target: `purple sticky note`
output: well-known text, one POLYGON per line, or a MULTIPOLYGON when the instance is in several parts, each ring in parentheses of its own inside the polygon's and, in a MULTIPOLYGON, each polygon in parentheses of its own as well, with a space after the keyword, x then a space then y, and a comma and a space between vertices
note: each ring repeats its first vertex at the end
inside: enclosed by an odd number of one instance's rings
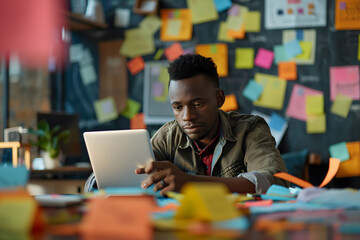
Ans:
POLYGON ((157 96, 162 96, 164 91, 164 84, 160 82, 157 82, 153 83, 152 91, 152 95, 156 97, 157 96))
POLYGON ((298 8, 298 12, 299 14, 303 14, 304 13, 304 9, 302 8, 298 8))
POLYGON ((237 5, 233 5, 228 11, 228 15, 231 16, 237 16, 239 12, 239 7, 237 5))
POLYGON ((346 2, 343 2, 343 1, 339 3, 339 6, 340 10, 345 10, 346 8, 346 2))
POLYGON ((271 51, 263 48, 259 48, 259 49, 256 56, 255 61, 255 65, 266 69, 270 69, 273 61, 274 55, 275 54, 271 51))

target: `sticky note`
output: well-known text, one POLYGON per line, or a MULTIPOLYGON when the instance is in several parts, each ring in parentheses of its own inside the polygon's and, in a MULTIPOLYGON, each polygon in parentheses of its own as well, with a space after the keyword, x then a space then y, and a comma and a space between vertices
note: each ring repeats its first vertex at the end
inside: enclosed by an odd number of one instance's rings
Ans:
POLYGON ((244 39, 245 37, 245 25, 243 24, 241 24, 239 29, 238 30, 234 30, 229 28, 229 22, 228 24, 228 30, 227 32, 228 36, 233 38, 240 39, 244 39))
POLYGON ((71 44, 69 48, 69 59, 71 63, 75 62, 79 62, 80 61, 82 56, 83 46, 82 44, 71 44))
POLYGON ((134 117, 130 119, 130 129, 146 129, 146 124, 144 122, 144 115, 143 113, 139 113, 134 116, 134 117))
POLYGON ((252 101, 256 101, 260 96, 263 90, 263 86, 259 84, 252 79, 251 79, 246 86, 243 92, 243 96, 247 98, 252 101))
POLYGON ((238 69, 252 69, 254 66, 254 49, 252 48, 236 48, 235 53, 236 54, 235 59, 235 67, 238 69))
POLYGON ((154 60, 159 60, 162 56, 164 54, 164 50, 165 49, 162 48, 158 49, 158 50, 154 56, 154 60))
POLYGON ((229 94, 231 95, 226 95, 225 97, 225 101, 223 105, 220 109, 227 112, 228 111, 234 111, 238 109, 238 103, 235 95, 233 94, 229 94))
POLYGON ((145 65, 145 63, 142 57, 141 56, 137 56, 139 57, 136 57, 127 62, 127 66, 129 70, 132 75, 135 75, 144 69, 145 65))
POLYGON ((284 44, 284 46, 287 56, 290 56, 288 57, 292 58, 302 53, 302 50, 299 41, 295 39, 295 40, 290 41, 284 44))
POLYGON ((0 166, 0 189, 8 188, 21 187, 25 187, 27 183, 29 175, 29 173, 26 168, 27 167, 19 167, 15 168, 11 166, 1 165, 0 166))
POLYGON ((129 119, 132 119, 139 111, 141 107, 141 104, 138 102, 132 99, 128 98, 126 104, 125 108, 121 114, 123 116, 129 119))
POLYGON ((228 29, 227 24, 226 22, 220 22, 219 27, 217 39, 220 41, 227 42, 234 42, 235 40, 236 39, 232 37, 227 34, 228 29))
POLYGON ((307 118, 307 126, 306 124, 307 133, 325 133, 326 131, 326 118, 325 114, 321 115, 309 115, 307 118))
POLYGON ((117 8, 115 9, 114 22, 114 26, 117 27, 128 27, 130 20, 130 9, 125 9, 117 8))
POLYGON ((302 50, 302 53, 296 56, 295 58, 298 59, 306 60, 310 60, 311 56, 312 47, 312 43, 311 42, 301 41, 299 43, 302 50))
POLYGON ((151 54, 155 51, 154 39, 152 33, 148 31, 143 31, 143 29, 139 28, 135 28, 133 29, 129 29, 124 31, 125 39, 120 49, 120 54, 127 57, 131 58, 144 55, 151 54))
POLYGON ((263 48, 259 48, 259 49, 256 56, 255 61, 255 65, 266 69, 270 69, 273 61, 274 55, 275 54, 271 51, 263 48))
POLYGON ((88 85, 95 82, 97 79, 97 77, 94 65, 91 63, 86 63, 88 64, 80 65, 80 74, 82 81, 84 85, 88 85))
POLYGON ((179 35, 181 28, 181 24, 182 24, 181 20, 175 19, 170 19, 169 21, 168 19, 167 29, 166 27, 167 35, 169 36, 173 36, 171 37, 177 36, 179 35))
POLYGON ((274 58, 275 64, 278 64, 280 62, 285 62, 290 60, 290 59, 287 55, 284 47, 282 46, 284 45, 275 45, 274 48, 274 58))
POLYGON ((255 73, 255 80, 258 84, 262 85, 264 89, 259 99, 253 102, 254 105, 269 108, 280 110, 283 106, 284 99, 286 87, 287 82, 273 75, 259 73, 255 73))
POLYGON ((187 4, 188 8, 191 10, 191 19, 193 24, 198 24, 206 22, 213 21, 218 19, 218 13, 215 7, 214 1, 212 0, 200 0, 202 1, 194 0, 187 0, 187 4))
POLYGON ((331 157, 340 159, 341 162, 348 160, 350 157, 346 144, 346 142, 340 142, 329 146, 329 150, 330 154, 331 157))
POLYGON ((231 0, 214 0, 214 3, 216 8, 218 12, 221 12, 231 7, 232 3, 231 0))
POLYGON ((118 118, 118 113, 116 107, 115 102, 113 97, 108 97, 95 101, 94 104, 95 111, 97 118, 98 122, 101 123, 107 122, 115 119, 118 118))
POLYGON ((234 4, 234 5, 231 6, 228 12, 228 15, 231 16, 237 16, 239 12, 239 5, 234 4))
POLYGON ((307 95, 306 98, 306 113, 309 115, 322 115, 324 112, 324 96, 322 95, 307 95))
POLYGON ((286 120, 281 116, 275 113, 272 113, 270 118, 269 127, 275 130, 280 132, 282 130, 283 126, 286 122, 286 120))
POLYGON ((360 176, 360 142, 358 141, 356 142, 347 142, 346 145, 348 151, 350 156, 349 160, 347 160, 343 162, 341 162, 339 169, 336 175, 336 177, 340 178, 341 177, 349 177, 360 176))
POLYGON ((286 80, 296 80, 297 78, 297 67, 295 62, 293 61, 289 61, 291 62, 279 62, 278 65, 278 74, 279 78, 286 80))
POLYGON ((165 49, 164 53, 168 60, 171 62, 178 58, 179 56, 183 54, 183 50, 181 45, 179 44, 181 43, 175 43, 165 49))
POLYGON ((187 41, 191 39, 192 35, 192 30, 193 26, 191 20, 191 9, 160 9, 160 17, 162 21, 160 32, 160 41, 187 41), (168 26, 170 25, 176 28, 172 29, 168 26), (178 32, 177 36, 174 34, 178 32), (179 21, 181 22, 179 25, 179 21))
POLYGON ((139 27, 145 31, 147 31, 153 34, 159 30, 162 24, 162 22, 160 18, 156 15, 148 15, 140 22, 139 27))
POLYGON ((182 203, 178 209, 175 216, 176 219, 190 219, 204 221, 215 221, 231 219, 237 217, 238 215, 237 211, 234 205, 226 196, 229 192, 228 188, 224 184, 220 183, 200 182, 188 183, 183 186, 181 190, 184 196, 182 203))
MULTIPOLYGON (((166 102, 166 101, 168 97, 168 89, 169 75, 166 67, 162 67, 160 71, 159 78, 158 76, 159 81, 157 81, 163 85, 159 85, 156 87, 161 88, 161 89, 163 93, 162 94, 158 96, 154 96, 154 100, 157 101, 162 102, 166 102)), ((160 89, 156 90, 159 91, 160 89)), ((155 90, 154 88, 153 90, 155 90)))
POLYGON ((258 11, 250 11, 245 14, 245 21, 244 19, 245 27, 245 31, 248 32, 260 32, 261 28, 261 13, 258 11))
POLYGON ((352 102, 352 98, 349 97, 338 93, 332 105, 331 109, 331 113, 338 115, 344 118, 347 118, 352 102))
POLYGON ((152 96, 162 96, 164 92, 164 83, 160 82, 154 82, 152 86, 152 96))
POLYGON ((360 93, 359 89, 360 87, 359 68, 358 64, 353 66, 330 67, 330 98, 333 102, 337 94, 345 95, 350 97, 354 100, 360 100, 360 93))
POLYGON ((196 45, 195 52, 206 57, 211 57, 214 62, 217 66, 218 73, 220 77, 224 77, 228 75, 228 45, 223 43, 219 43, 215 44, 200 44, 196 45), (215 46, 216 48, 216 53, 214 50, 215 46))
POLYGON ((358 61, 360 61, 360 35, 359 33, 358 40, 358 61))

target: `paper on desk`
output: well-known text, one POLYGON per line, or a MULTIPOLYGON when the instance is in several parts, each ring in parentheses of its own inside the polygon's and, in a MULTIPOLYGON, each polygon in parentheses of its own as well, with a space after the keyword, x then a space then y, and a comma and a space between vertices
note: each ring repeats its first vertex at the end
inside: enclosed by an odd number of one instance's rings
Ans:
POLYGON ((132 119, 139 111, 141 107, 141 104, 138 102, 132 99, 128 98, 126 104, 125 108, 121 114, 123 116, 129 119, 132 119))
POLYGON ((147 31, 153 34, 159 30, 162 24, 162 22, 160 18, 156 15, 148 15, 140 22, 139 27, 144 30, 142 31, 147 31))
POLYGON ((348 151, 350 156, 350 159, 341 163, 338 171, 336 175, 337 178, 344 177, 349 177, 360 176, 360 141, 355 141, 357 142, 347 142, 346 145, 348 151))
MULTIPOLYGON (((329 161, 329 168, 327 173, 323 181, 319 186, 319 188, 326 186, 333 178, 337 172, 339 168, 340 164, 340 160, 335 158, 330 158, 329 161)), ((310 187, 314 187, 312 184, 301 179, 284 172, 280 172, 282 173, 275 173, 274 176, 290 182, 295 184, 301 187, 305 188, 310 187)))
POLYGON ((118 114, 114 99, 113 97, 108 97, 95 101, 94 104, 95 112, 99 123, 102 123, 114 120, 117 118, 118 118, 119 114, 118 114))
POLYGON ((225 97, 225 101, 223 105, 220 109, 226 112, 231 111, 239 110, 238 109, 238 105, 237 100, 235 94, 229 94, 231 95, 226 95, 225 97))
POLYGON ((118 238, 125 239, 153 239, 153 231, 150 219, 150 213, 154 206, 154 200, 146 196, 133 196, 130 197, 93 198, 95 199, 90 200, 88 213, 84 217, 81 223, 80 228, 81 235, 86 239, 114 239, 118 238))
POLYGON ((205 221, 213 221, 224 220, 234 218, 238 216, 237 211, 233 203, 226 198, 226 195, 229 194, 229 190, 227 189, 226 185, 219 183, 197 183, 187 183, 180 191, 185 195, 178 210, 176 214, 176 219, 189 219, 205 221))
POLYGON ((187 4, 188 8, 191 10, 191 15, 192 23, 194 24, 198 24, 216 20, 219 18, 218 13, 216 10, 215 5, 213 0, 203 0, 199 1, 195 0, 187 0, 187 4))
POLYGON ((254 49, 252 48, 236 48, 235 53, 235 68, 240 69, 252 69, 254 66, 254 49))
POLYGON ((263 90, 263 86, 259 84, 252 79, 250 79, 250 80, 246 86, 243 92, 243 96, 247 98, 252 101, 257 101, 260 96, 263 90))
POLYGON ((227 44, 222 43, 219 43, 215 44, 200 44, 196 45, 195 52, 206 57, 211 57, 217 66, 219 77, 224 77, 228 75, 228 48, 227 44))
POLYGON ((25 187, 27 183, 29 177, 29 173, 25 166, 21 167, 13 168, 15 167, 4 165, 0 165, 0 189, 10 188, 19 187, 25 187))
POLYGON ((294 200, 296 199, 296 195, 292 194, 290 191, 290 189, 279 185, 274 184, 270 186, 271 187, 267 190, 266 194, 261 194, 261 198, 265 200, 272 200, 283 201, 294 200))
POLYGON ((281 110, 283 106, 284 99, 286 87, 287 82, 273 75, 259 73, 255 73, 255 80, 258 84, 262 85, 264 89, 260 97, 257 101, 253 102, 254 105, 269 108, 281 110))
POLYGON ((352 98, 341 94, 337 94, 335 99, 331 107, 331 113, 338 115, 344 118, 347 118, 352 102, 352 98))

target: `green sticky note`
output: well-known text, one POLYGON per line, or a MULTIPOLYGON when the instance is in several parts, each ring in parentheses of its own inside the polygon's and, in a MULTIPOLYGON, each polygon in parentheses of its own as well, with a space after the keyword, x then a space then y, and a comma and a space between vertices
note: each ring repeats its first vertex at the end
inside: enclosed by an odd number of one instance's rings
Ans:
POLYGON ((235 40, 234 38, 229 36, 227 33, 228 29, 227 24, 227 22, 220 22, 218 33, 217 39, 220 41, 227 42, 234 42, 235 40))
POLYGON ((130 119, 134 117, 139 111, 141 107, 141 104, 138 102, 129 98, 128 97, 126 104, 126 106, 124 110, 121 114, 123 116, 130 119))
POLYGON ((302 53, 296 56, 295 59, 308 60, 310 59, 311 55, 312 48, 312 44, 311 42, 301 41, 299 43, 302 50, 302 53))
POLYGON ((358 59, 360 62, 360 35, 359 33, 358 40, 358 59))
POLYGON ((307 133, 312 133, 310 134, 317 133, 325 133, 326 131, 326 115, 324 114, 322 115, 313 115, 307 116, 307 126, 306 124, 307 133))
POLYGON ((331 113, 338 115, 344 118, 347 118, 352 102, 353 101, 352 98, 341 94, 337 94, 335 99, 332 105, 331 109, 331 113))
POLYGON ((117 118, 118 118, 118 114, 114 99, 113 97, 108 97, 103 99, 95 101, 94 104, 95 112, 99 123, 102 123, 114 120, 117 118))
POLYGON ((174 12, 174 16, 175 18, 179 18, 180 17, 180 13, 182 13, 178 10, 175 10, 174 12))
POLYGON ((162 48, 158 49, 158 50, 155 55, 154 58, 154 60, 159 60, 162 56, 164 52, 164 50, 165 49, 162 48))
POLYGON ((236 54, 235 61, 235 68, 242 69, 252 69, 254 66, 254 49, 252 48, 236 48, 235 53, 236 54))
POLYGON ((309 115, 322 115, 324 112, 324 99, 323 95, 307 95, 306 98, 306 113, 309 115))
POLYGON ((275 54, 274 60, 277 65, 280 62, 286 62, 290 60, 290 59, 287 55, 285 49, 282 45, 275 45, 274 48, 274 56, 275 54))
POLYGON ((339 142, 341 143, 334 144, 329 146, 329 148, 330 156, 334 158, 340 159, 341 162, 348 160, 349 160, 350 156, 346 145, 346 142, 339 142))
POLYGON ((217 52, 217 48, 216 44, 212 44, 210 47, 210 51, 212 54, 216 54, 217 52))
POLYGON ((250 11, 245 13, 245 22, 244 20, 245 26, 245 31, 248 32, 260 32, 261 28, 261 13, 258 11, 250 11))

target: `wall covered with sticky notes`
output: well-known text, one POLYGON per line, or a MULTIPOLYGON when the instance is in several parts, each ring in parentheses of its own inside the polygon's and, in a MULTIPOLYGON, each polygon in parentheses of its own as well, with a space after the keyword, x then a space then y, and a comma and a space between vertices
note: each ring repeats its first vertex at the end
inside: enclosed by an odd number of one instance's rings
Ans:
MULTIPOLYGON (((166 71, 167 64, 181 54, 192 53, 199 53, 213 58, 218 67, 221 87, 227 97, 225 109, 247 114, 257 114, 263 116, 268 121, 280 152, 284 153, 306 149, 322 156, 323 163, 327 163, 330 156, 329 145, 360 141, 360 79, 359 75, 360 51, 360 13, 351 10, 356 8, 354 0, 301 0, 297 1, 281 0, 241 0, 237 1, 213 0, 200 1, 188 0, 160 0, 158 14, 154 16, 139 15, 132 12, 133 0, 114 0, 102 2, 109 29, 98 31, 93 35, 76 32, 72 33, 72 45, 82 46, 82 51, 89 56, 70 63, 66 72, 67 85, 65 104, 67 110, 80 113, 82 130, 109 129, 127 129, 134 125, 134 120, 143 122, 135 124, 146 127, 151 131, 157 130, 163 121, 172 119, 172 112, 168 100, 167 84, 169 80, 166 71), (98 107, 108 105, 98 95, 99 74, 97 45, 99 41, 119 40, 123 40, 122 47, 118 49, 118 53, 126 57, 128 84, 128 96, 126 112, 109 112, 108 116, 97 118, 97 113, 107 111, 98 107), (114 14, 130 11, 122 24, 118 17, 114 24, 114 14), (98 108, 95 112, 93 107, 96 101, 98 108), (136 117, 142 113, 143 117, 136 117)), ((108 64, 118 64, 110 60, 108 64)))

